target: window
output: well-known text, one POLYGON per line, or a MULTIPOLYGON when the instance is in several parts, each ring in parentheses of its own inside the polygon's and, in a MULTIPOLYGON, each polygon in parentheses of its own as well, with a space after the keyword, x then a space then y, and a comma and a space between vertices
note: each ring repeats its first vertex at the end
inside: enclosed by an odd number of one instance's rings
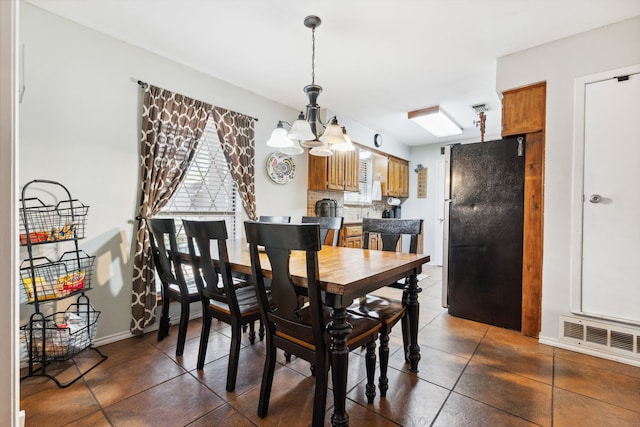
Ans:
POLYGON ((372 176, 372 162, 371 158, 359 159, 359 175, 358 173, 359 188, 359 192, 344 192, 344 204, 372 204, 371 196, 372 176))
POLYGON ((235 183, 232 177, 216 131, 216 125, 210 117, 205 128, 196 153, 190 165, 185 177, 170 201, 162 210, 159 216, 175 218, 178 231, 178 241, 186 242, 182 229, 180 219, 184 218, 198 220, 214 220, 225 219, 227 226, 227 230, 230 240, 241 235, 242 215, 242 202, 235 183))

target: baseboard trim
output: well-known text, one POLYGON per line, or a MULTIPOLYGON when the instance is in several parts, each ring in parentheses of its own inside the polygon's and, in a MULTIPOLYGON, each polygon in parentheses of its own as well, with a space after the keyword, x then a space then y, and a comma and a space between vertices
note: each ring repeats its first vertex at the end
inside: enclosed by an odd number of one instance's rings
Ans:
MULTIPOLYGON (((118 333, 102 337, 92 340, 92 347, 98 347, 116 342, 122 340, 135 337, 130 331, 124 331, 118 333)), ((145 329, 144 334, 148 333, 153 332, 158 330, 159 324, 159 316, 157 316, 156 322, 145 329)), ((189 320, 197 319, 202 317, 202 310, 193 311, 193 309, 190 313, 189 320)), ((179 318, 174 318, 174 322, 179 321, 179 318)))

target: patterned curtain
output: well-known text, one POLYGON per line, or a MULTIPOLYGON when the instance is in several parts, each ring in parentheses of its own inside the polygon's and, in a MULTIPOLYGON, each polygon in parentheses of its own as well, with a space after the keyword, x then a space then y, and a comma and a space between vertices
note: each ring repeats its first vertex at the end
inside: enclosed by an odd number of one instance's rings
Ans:
POLYGON ((237 185, 247 214, 250 219, 256 220, 255 186, 254 182, 255 160, 254 123, 254 118, 242 114, 217 107, 213 111, 213 117, 217 127, 218 136, 233 178, 237 185))
POLYGON ((139 210, 140 221, 137 236, 132 289, 132 317, 130 329, 134 335, 143 335, 144 327, 154 323, 156 306, 155 275, 153 267, 148 230, 144 219, 155 216, 169 200, 182 180, 194 155, 209 114, 213 108, 211 105, 150 85, 145 89, 141 130, 141 167, 140 172, 141 192, 139 210))

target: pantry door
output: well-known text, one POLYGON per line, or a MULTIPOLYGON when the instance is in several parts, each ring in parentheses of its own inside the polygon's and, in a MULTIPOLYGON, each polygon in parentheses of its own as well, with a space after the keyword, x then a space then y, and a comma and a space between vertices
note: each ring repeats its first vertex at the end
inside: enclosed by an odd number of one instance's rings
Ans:
POLYGON ((584 90, 584 157, 582 207, 582 247, 581 276, 582 282, 580 307, 582 314, 640 324, 640 281, 638 265, 640 257, 640 73, 615 76, 586 84, 584 90))

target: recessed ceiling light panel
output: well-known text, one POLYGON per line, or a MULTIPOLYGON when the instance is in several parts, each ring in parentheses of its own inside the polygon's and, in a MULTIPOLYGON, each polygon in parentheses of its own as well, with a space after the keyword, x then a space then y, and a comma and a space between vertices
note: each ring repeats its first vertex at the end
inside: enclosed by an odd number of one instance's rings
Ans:
POLYGON ((408 113, 408 118, 429 132, 436 137, 445 137, 463 134, 462 128, 453 121, 439 106, 432 107, 414 111, 408 113))

